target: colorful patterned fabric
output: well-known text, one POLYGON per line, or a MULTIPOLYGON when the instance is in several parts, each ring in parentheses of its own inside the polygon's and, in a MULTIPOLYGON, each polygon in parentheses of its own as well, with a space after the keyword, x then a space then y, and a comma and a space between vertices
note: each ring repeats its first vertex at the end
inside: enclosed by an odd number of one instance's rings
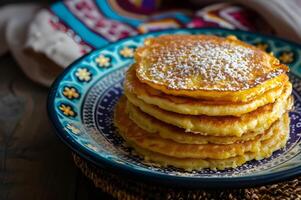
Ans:
POLYGON ((93 49, 102 47, 107 44, 121 39, 139 34, 165 29, 186 28, 215 27, 222 27, 232 29, 255 30, 254 24, 254 14, 248 10, 231 4, 217 4, 206 7, 196 12, 175 10, 160 11, 159 0, 68 0, 53 4, 50 9, 53 15, 50 21, 52 27, 68 34, 76 41, 81 48, 83 55, 93 49))

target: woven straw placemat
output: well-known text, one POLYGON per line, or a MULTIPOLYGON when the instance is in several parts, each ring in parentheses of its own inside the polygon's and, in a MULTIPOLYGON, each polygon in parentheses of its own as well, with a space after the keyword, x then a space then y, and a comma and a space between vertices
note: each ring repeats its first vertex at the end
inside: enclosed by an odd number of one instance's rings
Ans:
POLYGON ((99 168, 83 159, 74 153, 73 158, 76 165, 82 172, 86 176, 91 179, 96 187, 118 199, 134 200, 157 199, 183 199, 188 200, 213 199, 217 200, 221 199, 226 200, 228 199, 233 200, 250 199, 254 200, 269 199, 275 199, 284 200, 288 199, 295 200, 301 200, 301 176, 295 179, 290 181, 258 187, 241 189, 223 189, 214 190, 194 189, 190 190, 177 188, 176 190, 167 187, 143 183, 129 179, 123 179, 119 176, 115 174, 109 173, 104 170, 99 169, 99 168))

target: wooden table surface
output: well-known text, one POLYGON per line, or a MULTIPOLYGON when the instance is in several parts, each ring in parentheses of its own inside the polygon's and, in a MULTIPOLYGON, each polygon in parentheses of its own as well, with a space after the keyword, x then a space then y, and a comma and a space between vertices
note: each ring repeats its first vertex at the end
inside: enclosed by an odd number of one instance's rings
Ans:
POLYGON ((55 135, 47 118, 46 105, 46 101, 48 89, 38 85, 27 78, 19 68, 11 56, 8 54, 0 57, 0 160, 0 200, 37 200, 50 200, 93 199, 110 199, 110 197, 94 187, 94 185, 86 178, 81 173, 75 166, 72 160, 70 151, 55 135))

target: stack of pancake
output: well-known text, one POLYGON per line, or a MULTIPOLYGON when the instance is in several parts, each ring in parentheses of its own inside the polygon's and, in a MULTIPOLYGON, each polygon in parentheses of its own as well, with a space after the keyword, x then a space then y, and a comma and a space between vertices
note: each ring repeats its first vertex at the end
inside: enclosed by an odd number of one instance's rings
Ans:
POLYGON ((292 86, 286 74, 288 67, 280 63, 278 59, 271 55, 243 42, 232 36, 225 38, 215 36, 197 35, 166 35, 147 39, 143 47, 138 48, 135 53, 135 62, 126 73, 124 85, 125 96, 121 98, 116 107, 114 115, 114 122, 124 140, 147 160, 165 166, 173 166, 189 170, 206 168, 217 169, 234 168, 254 159, 258 160, 269 157, 275 151, 285 146, 289 136, 289 121, 288 111, 292 108, 293 100, 291 96, 292 86))

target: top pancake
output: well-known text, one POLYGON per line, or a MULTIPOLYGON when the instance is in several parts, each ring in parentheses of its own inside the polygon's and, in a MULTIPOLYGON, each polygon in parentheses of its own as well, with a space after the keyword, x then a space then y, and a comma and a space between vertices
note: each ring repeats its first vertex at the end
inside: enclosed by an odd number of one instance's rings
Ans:
POLYGON ((124 82, 124 87, 125 93, 132 93, 136 95, 140 99, 149 104, 155 105, 165 110, 182 114, 195 115, 222 116, 240 116, 246 113, 251 112, 264 105, 275 102, 281 95, 283 90, 287 87, 286 84, 289 84, 288 77, 286 83, 283 87, 275 88, 266 92, 249 102, 232 102, 216 101, 204 100, 186 97, 176 96, 166 94, 158 90, 154 89, 146 84, 140 82, 136 75, 135 70, 135 66, 133 66, 127 71, 124 82))
POLYGON ((136 73, 139 80, 144 83, 167 94, 191 97, 201 99, 220 101, 239 102, 246 102, 251 100, 262 94, 268 90, 281 86, 286 79, 285 74, 288 70, 287 66, 280 64, 278 59, 260 50, 237 39, 233 36, 224 38, 206 35, 167 35, 159 37, 146 39, 144 46, 137 49, 135 54, 136 66, 136 73))

